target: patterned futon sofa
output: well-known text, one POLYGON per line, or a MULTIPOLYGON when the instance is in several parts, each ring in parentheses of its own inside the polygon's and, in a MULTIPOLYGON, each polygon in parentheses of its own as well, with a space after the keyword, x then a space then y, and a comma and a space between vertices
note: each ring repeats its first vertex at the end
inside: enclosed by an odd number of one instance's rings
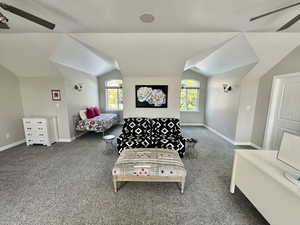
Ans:
POLYGON ((141 148, 156 148, 171 149, 177 151, 181 158, 185 153, 185 144, 187 139, 182 136, 181 128, 179 119, 173 118, 157 118, 153 119, 147 118, 125 118, 123 127, 121 135, 117 139, 117 149, 120 154, 124 149, 141 148))

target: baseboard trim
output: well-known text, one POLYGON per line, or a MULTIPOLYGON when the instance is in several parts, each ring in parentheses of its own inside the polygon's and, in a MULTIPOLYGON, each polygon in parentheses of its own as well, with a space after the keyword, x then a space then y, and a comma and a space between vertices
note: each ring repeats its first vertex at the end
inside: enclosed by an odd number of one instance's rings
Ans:
POLYGON ((204 128, 205 127, 211 131, 212 132, 219 136, 233 145, 238 146, 250 146, 254 148, 259 150, 263 148, 251 142, 236 142, 233 140, 227 137, 216 130, 204 124, 204 128))
POLYGON ((0 148, 0 152, 3 151, 4 151, 8 149, 12 148, 21 144, 25 143, 25 139, 19 141, 9 144, 10 145, 1 146, 0 148))
POLYGON ((83 132, 82 132, 74 137, 72 137, 72 141, 86 134, 87 133, 89 132, 85 131, 83 132))
POLYGON ((65 143, 69 143, 73 141, 78 138, 87 133, 86 131, 83 132, 73 137, 69 138, 61 138, 56 142, 65 143))
POLYGON ((250 146, 258 150, 262 149, 263 148, 251 142, 235 142, 235 145, 240 146, 250 146))
POLYGON ((181 126, 206 126, 202 123, 181 123, 181 126))
POLYGON ((234 145, 236 145, 234 141, 222 134, 216 130, 212 128, 205 124, 204 127, 205 127, 209 130, 222 138, 228 142, 234 145))
POLYGON ((72 142, 72 138, 59 138, 57 142, 64 143, 68 143, 72 142))
POLYGON ((253 143, 249 143, 252 145, 249 145, 258 150, 264 149, 262 147, 253 143))

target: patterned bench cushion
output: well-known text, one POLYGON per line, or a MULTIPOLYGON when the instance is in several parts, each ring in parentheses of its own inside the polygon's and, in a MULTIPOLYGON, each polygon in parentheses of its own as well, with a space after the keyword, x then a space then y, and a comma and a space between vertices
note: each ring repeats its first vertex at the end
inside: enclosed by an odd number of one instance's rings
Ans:
POLYGON ((184 165, 179 156, 176 152, 164 149, 157 149, 141 148, 139 149, 128 149, 123 151, 117 161, 111 173, 115 176, 155 176, 160 177, 164 176, 173 177, 186 177, 186 171, 184 165))

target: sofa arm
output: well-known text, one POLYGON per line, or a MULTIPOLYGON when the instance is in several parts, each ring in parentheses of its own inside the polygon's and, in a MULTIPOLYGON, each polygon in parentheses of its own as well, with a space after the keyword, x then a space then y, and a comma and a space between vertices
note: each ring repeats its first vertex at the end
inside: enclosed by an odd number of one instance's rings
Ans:
POLYGON ((127 137, 124 133, 122 133, 118 136, 120 137, 117 137, 117 141, 120 140, 121 140, 127 137))
POLYGON ((180 143, 178 144, 178 148, 176 150, 181 158, 183 158, 185 154, 185 152, 187 145, 186 146, 187 141, 185 137, 181 135, 177 135, 173 137, 178 141, 176 142, 180 143))

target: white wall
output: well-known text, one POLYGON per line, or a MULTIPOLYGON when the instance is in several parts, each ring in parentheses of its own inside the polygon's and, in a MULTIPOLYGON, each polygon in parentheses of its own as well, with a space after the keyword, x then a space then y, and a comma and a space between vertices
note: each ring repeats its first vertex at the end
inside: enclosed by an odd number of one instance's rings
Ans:
POLYGON ((235 141, 239 143, 245 144, 249 144, 251 143, 251 139, 252 129, 254 117, 255 104, 257 95, 252 93, 257 93, 258 83, 258 79, 255 77, 247 76, 242 80, 241 85, 241 91, 240 100, 239 111, 238 115, 237 122, 236 136, 235 141))
POLYGON ((183 73, 181 80, 187 79, 191 79, 196 80, 200 82, 200 90, 199 107, 199 111, 197 112, 180 112, 180 116, 181 122, 187 125, 190 124, 203 124, 205 121, 205 117, 206 99, 207 77, 204 76, 198 73, 194 72, 190 70, 188 70, 183 73))
POLYGON ((24 113, 24 116, 56 116, 58 121, 58 130, 60 139, 70 139, 70 133, 68 121, 68 116, 66 100, 64 88, 64 80, 62 76, 52 77, 26 77, 20 78, 21 95, 24 113), (61 90, 62 101, 56 102, 57 101, 52 101, 51 92, 53 89, 57 90, 61 90))
POLYGON ((179 103, 180 85, 180 77, 133 77, 126 76, 123 81, 124 83, 123 87, 124 93, 124 118, 131 117, 148 117, 152 118, 161 117, 165 117, 180 118, 180 113, 179 109, 180 105, 179 103), (135 85, 168 85, 168 108, 157 108, 159 109, 151 108, 136 108, 135 85))
POLYGON ((18 78, 12 73, 4 68, 5 67, 0 66, 0 106, 1 104, 0 113, 0 147, 8 145, 24 140, 24 134, 22 122, 23 112, 18 78), (9 133, 9 137, 5 136, 9 133))
MULTIPOLYGON (((181 79, 192 79, 200 81, 200 97, 199 102, 200 108, 199 112, 180 112, 180 118, 182 123, 189 124, 203 124, 205 117, 205 112, 206 92, 207 78, 201 75, 190 70, 183 72, 181 79)), ((111 72, 98 77, 98 82, 100 97, 100 106, 103 112, 108 112, 105 107, 105 81, 113 79, 123 79, 122 75, 119 71, 115 70, 111 72)), ((157 109, 153 117, 166 117, 166 109, 157 109)), ((155 84, 160 84, 156 77, 147 79, 152 81, 149 83, 153 84, 153 79, 155 84)), ((113 112, 118 113, 122 120, 123 116, 123 111, 113 112)), ((124 96, 127 95, 128 88, 124 87, 124 96)), ((142 111, 147 111, 152 113, 153 109, 142 109, 142 111)), ((132 78, 129 78, 129 82, 133 82, 132 79, 136 80, 136 79, 140 80, 136 77, 132 78)), ((124 110, 127 110, 128 104, 124 103, 124 110)), ((141 81, 142 84, 145 84, 145 80, 144 77, 141 81)), ((135 108, 135 97, 133 98, 134 103, 133 108, 135 108)), ((180 78, 174 77, 173 82, 180 78)), ((163 79, 168 81, 169 79, 163 79)), ((140 82, 136 83, 140 85, 140 82)), ((127 78, 124 82, 126 83, 127 78)), ((170 94, 169 98, 172 97, 170 94)), ((175 115, 173 113, 172 117, 175 115)), ((135 87, 132 88, 135 90, 135 87)), ((150 82, 146 83, 147 84, 150 82)), ((139 109, 134 109, 137 110, 139 109)))
POLYGON ((206 115, 206 123, 207 125, 233 141, 235 141, 236 137, 237 122, 239 113, 240 100, 241 88, 241 82, 244 77, 254 65, 249 65, 251 66, 242 67, 221 75, 218 75, 208 80, 207 89, 206 115), (223 83, 228 83, 232 85, 232 91, 226 94, 223 89, 223 83))
POLYGON ((70 138, 74 138, 77 134, 76 129, 75 131, 76 121, 79 119, 78 114, 81 109, 85 109, 92 106, 99 106, 98 89, 98 85, 97 78, 79 71, 73 70, 73 69, 61 66, 58 66, 58 69, 64 78, 65 101, 67 106, 68 120, 69 124, 68 125, 69 132, 70 134, 70 138), (80 93, 74 89, 74 85, 78 83, 84 87, 80 93))
MULTIPOLYGON (((123 74, 137 77, 127 79, 135 79, 139 78, 140 83, 145 82, 141 77, 145 77, 145 81, 156 82, 155 80, 165 79, 169 82, 178 85, 178 90, 180 87, 180 79, 177 81, 172 81, 174 75, 180 77, 186 59, 198 53, 220 44, 238 34, 236 33, 163 33, 143 34, 135 33, 123 34, 79 33, 72 35, 84 43, 117 59, 120 65, 123 74)), ((254 49, 260 61, 255 67, 247 76, 258 78, 251 80, 251 87, 243 89, 241 103, 244 105, 239 112, 238 124, 247 126, 239 127, 236 132, 237 136, 241 134, 238 130, 240 129, 248 132, 239 137, 239 140, 250 141, 251 136, 255 139, 259 139, 256 134, 261 137, 261 134, 256 133, 256 125, 252 123, 259 123, 264 118, 254 118, 256 110, 255 105, 256 99, 260 99, 258 86, 259 77, 265 74, 300 43, 299 33, 290 33, 286 32, 278 33, 255 33, 245 33, 249 42, 254 49), (253 111, 245 111, 246 107, 250 105, 253 111), (254 130, 252 133, 252 126, 254 130)), ((18 76, 56 76, 57 73, 49 63, 49 58, 59 42, 63 34, 52 34, 34 33, 32 34, 2 34, 0 37, 0 64, 11 71, 18 76)), ((125 96, 126 100, 125 105, 128 115, 139 115, 143 114, 143 110, 136 110, 134 104, 127 106, 126 104, 135 101, 134 97, 125 96)), ((41 96, 48 96, 49 93, 41 87, 27 84, 32 90, 33 100, 39 100, 37 93, 42 92, 41 96), (36 88, 37 92, 33 91, 36 88)), ((171 106, 169 101, 169 107, 176 107, 175 114, 179 118, 179 96, 176 97, 178 102, 171 106)), ((162 115, 170 115, 171 109, 161 110, 162 115)), ((150 109, 145 111, 150 115, 158 115, 157 112, 150 109)), ((58 113, 57 111, 52 109, 52 103, 48 104, 51 109, 49 112, 58 113)), ((259 133, 263 133, 261 126, 259 133)), ((62 126, 61 132, 62 134, 64 129, 62 126)), ((39 81, 35 83, 39 86, 39 81)), ((173 97, 169 94, 170 99, 173 97)))
MULTIPOLYGON (((259 93, 259 86, 260 78, 263 76, 294 50, 300 43, 299 33, 277 32, 279 33, 246 33, 247 38, 251 45, 254 49, 260 61, 255 66, 248 74, 242 84, 242 90, 240 102, 241 102, 239 111, 238 124, 236 134, 237 134, 236 138, 237 142, 252 143, 261 146, 253 138, 254 127, 255 126, 256 108, 257 102, 265 93, 259 93)), ((263 126, 260 130, 265 128, 263 126)), ((257 117, 257 122, 259 121, 257 117)))
POLYGON ((75 127, 75 118, 78 118, 78 114, 80 110, 90 106, 98 106, 99 102, 98 95, 98 84, 96 78, 73 69, 61 66, 57 66, 56 69, 58 74, 62 74, 55 77, 51 76, 45 77, 26 77, 20 78, 20 83, 23 107, 24 111, 24 116, 57 116, 59 137, 61 141, 69 141, 76 136, 75 127), (52 89, 56 89, 61 90, 62 100, 58 102, 52 101, 51 92, 52 89), (76 83, 80 83, 84 86, 82 92, 75 91, 73 87, 76 83))
POLYGON ((291 73, 300 72, 300 65, 299 61, 300 57, 300 46, 299 46, 283 59, 274 67, 259 80, 258 95, 256 104, 254 121, 253 130, 251 134, 252 136, 252 142, 259 146, 263 146, 265 130, 266 126, 269 106, 273 80, 274 76, 279 75, 289 74, 291 73))

